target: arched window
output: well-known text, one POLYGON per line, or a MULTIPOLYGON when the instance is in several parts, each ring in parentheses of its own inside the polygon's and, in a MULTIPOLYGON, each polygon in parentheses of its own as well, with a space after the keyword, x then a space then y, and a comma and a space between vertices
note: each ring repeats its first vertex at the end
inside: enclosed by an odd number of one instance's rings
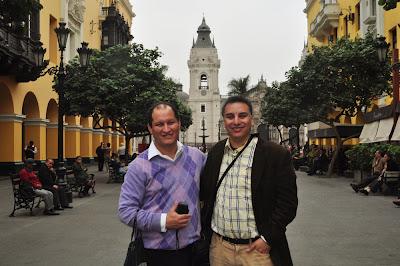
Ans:
POLYGON ((207 75, 203 74, 202 73, 200 80, 200 85, 199 89, 208 89, 208 80, 207 75))

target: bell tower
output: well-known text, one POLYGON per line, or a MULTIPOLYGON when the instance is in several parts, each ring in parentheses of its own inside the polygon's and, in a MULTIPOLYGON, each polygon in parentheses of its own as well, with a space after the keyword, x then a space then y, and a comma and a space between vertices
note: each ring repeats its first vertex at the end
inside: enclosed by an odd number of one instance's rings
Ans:
POLYGON ((187 139, 188 144, 200 146, 202 142, 201 134, 203 136, 202 126, 204 118, 205 135, 207 135, 206 144, 213 144, 219 140, 220 124, 220 109, 221 99, 218 82, 218 78, 220 63, 214 41, 210 36, 211 32, 210 28, 206 23, 204 16, 202 22, 197 31, 197 41, 193 40, 193 44, 191 50, 188 64, 190 75, 190 83, 188 104, 192 111, 193 124, 188 128, 187 139))

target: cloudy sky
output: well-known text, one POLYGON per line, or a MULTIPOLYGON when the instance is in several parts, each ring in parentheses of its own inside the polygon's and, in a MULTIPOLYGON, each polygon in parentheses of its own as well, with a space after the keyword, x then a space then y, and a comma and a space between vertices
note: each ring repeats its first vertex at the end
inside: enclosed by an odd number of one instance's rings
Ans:
POLYGON ((306 36, 306 18, 303 12, 305 1, 301 0, 275 1, 271 0, 178 0, 131 0, 136 16, 133 21, 132 32, 136 42, 142 43, 148 48, 159 47, 163 54, 162 63, 169 66, 168 75, 181 82, 184 86, 184 91, 188 92, 189 78, 189 73, 187 65, 193 38, 197 36, 196 30, 201 23, 203 12, 207 23, 211 29, 221 62, 219 85, 222 94, 226 94, 228 90, 227 85, 232 78, 239 78, 250 74, 252 84, 256 84, 262 73, 266 78, 269 85, 273 80, 281 81, 285 79, 285 72, 293 66, 297 65, 300 58, 306 36))

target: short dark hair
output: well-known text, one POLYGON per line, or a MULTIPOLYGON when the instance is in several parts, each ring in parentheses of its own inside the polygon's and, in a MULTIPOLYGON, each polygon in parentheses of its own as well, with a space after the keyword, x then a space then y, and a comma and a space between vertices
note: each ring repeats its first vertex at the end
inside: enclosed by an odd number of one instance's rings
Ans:
POLYGON ((239 103, 243 103, 247 105, 249 109, 251 116, 253 113, 253 108, 251 102, 246 98, 242 96, 238 95, 236 96, 232 96, 227 99, 223 105, 221 111, 222 116, 224 116, 224 112, 226 107, 228 104, 239 103))
POLYGON ((170 107, 172 110, 176 119, 179 121, 180 121, 180 116, 178 111, 176 107, 172 104, 167 102, 162 101, 154 104, 149 108, 147 115, 147 124, 151 127, 153 119, 152 120, 152 115, 154 110, 159 108, 160 107, 170 107))

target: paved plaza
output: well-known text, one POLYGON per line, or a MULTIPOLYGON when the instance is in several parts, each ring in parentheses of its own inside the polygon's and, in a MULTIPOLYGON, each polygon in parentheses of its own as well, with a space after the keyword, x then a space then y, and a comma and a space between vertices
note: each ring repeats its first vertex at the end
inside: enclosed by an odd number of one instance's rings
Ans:
MULTIPOLYGON (((396 208, 391 202, 394 197, 356 195, 349 186, 350 179, 310 177, 298 171, 299 205, 297 218, 288 228, 288 236, 295 265, 310 266, 346 265, 350 266, 363 265, 399 265, 400 257, 400 208, 396 208)), ((131 231, 119 221, 116 215, 120 184, 106 184, 106 176, 97 174, 97 194, 88 198, 74 198, 73 209, 63 211, 60 216, 49 217, 41 215, 41 210, 36 210, 37 215, 32 217, 24 210, 18 211, 15 218, 8 217, 12 207, 10 180, 0 181, 0 266, 30 265, 35 266, 55 265, 59 266, 70 265, 122 265, 131 231)))

